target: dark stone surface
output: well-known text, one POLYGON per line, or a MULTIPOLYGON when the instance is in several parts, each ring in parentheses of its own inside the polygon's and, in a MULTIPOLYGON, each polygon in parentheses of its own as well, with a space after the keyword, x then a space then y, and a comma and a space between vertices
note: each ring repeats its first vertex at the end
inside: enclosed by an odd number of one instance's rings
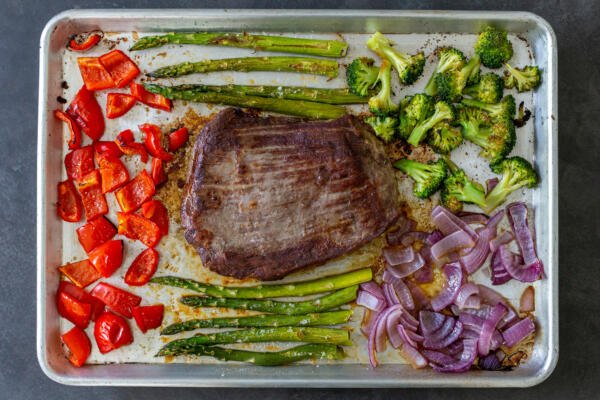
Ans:
POLYGON ((0 205, 0 267, 3 277, 0 281, 0 318, 4 325, 0 332, 0 399, 162 399, 172 397, 218 399, 341 398, 464 399, 496 398, 523 399, 594 399, 600 397, 600 384, 596 363, 600 356, 598 343, 600 304, 598 293, 599 272, 597 250, 600 237, 600 219, 598 175, 600 171, 598 160, 600 113, 600 1, 505 1, 425 1, 314 1, 292 2, 272 0, 254 1, 100 1, 55 1, 3 0, 0 15, 0 205), (558 37, 559 85, 560 285, 560 358, 554 374, 544 383, 534 388, 513 390, 314 390, 298 389, 276 390, 129 388, 86 388, 62 386, 51 381, 40 371, 35 354, 35 173, 38 70, 38 44, 40 33, 47 20, 60 11, 71 8, 101 8, 105 7, 155 8, 160 7, 187 7, 268 8, 272 7, 337 8, 477 9, 529 10, 547 19, 554 28, 558 37))

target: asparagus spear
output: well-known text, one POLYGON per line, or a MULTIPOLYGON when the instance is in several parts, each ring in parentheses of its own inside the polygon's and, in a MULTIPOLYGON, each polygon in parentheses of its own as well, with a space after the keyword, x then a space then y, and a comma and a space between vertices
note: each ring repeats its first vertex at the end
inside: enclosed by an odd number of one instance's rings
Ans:
POLYGON ((344 115, 346 111, 344 107, 307 101, 279 99, 268 98, 253 96, 239 96, 221 93, 207 92, 200 92, 192 90, 178 90, 172 87, 167 87, 158 85, 146 84, 145 86, 148 91, 162 95, 170 99, 179 100, 184 100, 196 102, 228 105, 232 106, 252 108, 284 114, 317 119, 333 119, 338 118, 344 115))
POLYGON ((358 287, 359 286, 355 285, 312 300, 295 302, 282 302, 271 300, 257 300, 235 299, 212 297, 199 296, 195 295, 191 296, 184 296, 179 300, 182 304, 193 307, 218 307, 249 310, 290 315, 298 315, 325 311, 343 305, 356 299, 358 287))
POLYGON ((209 345, 239 343, 274 342, 297 342, 320 343, 342 345, 351 345, 348 331, 340 329, 326 328, 302 327, 277 327, 273 328, 252 328, 207 334, 198 334, 189 338, 182 339, 171 341, 158 352, 156 356, 174 356, 184 354, 191 348, 198 345, 209 345))
POLYGON ((244 48, 267 51, 290 53, 305 54, 329 57, 343 57, 346 53, 348 45, 343 42, 335 40, 328 40, 296 38, 277 36, 253 35, 241 33, 232 33, 216 32, 212 33, 204 32, 198 32, 196 33, 169 33, 164 35, 144 37, 137 41, 130 49, 130 51, 147 49, 162 46, 168 44, 187 44, 224 46, 244 48))
POLYGON ((256 71, 265 71, 292 72, 322 75, 332 78, 338 76, 338 61, 305 57, 284 57, 248 57, 208 60, 204 60, 197 62, 188 62, 167 66, 156 70, 147 74, 148 76, 157 78, 174 77, 195 73, 204 73, 220 71, 239 71, 243 72, 256 71))
POLYGON ((276 352, 259 352, 233 349, 216 346, 190 345, 184 348, 180 348, 178 354, 184 354, 213 357, 225 361, 235 361, 251 363, 262 366, 275 366, 288 364, 307 359, 319 359, 337 360, 342 359, 345 355, 342 348, 332 344, 305 344, 288 349, 276 352))
POLYGON ((318 88, 313 88, 297 86, 272 86, 258 85, 254 86, 244 85, 231 85, 181 85, 168 87, 174 91, 180 91, 211 92, 227 94, 238 96, 253 96, 282 99, 308 101, 331 104, 359 104, 368 102, 368 96, 363 97, 354 94, 345 88, 336 89, 318 88))
POLYGON ((364 268, 342 274, 330 276, 310 281, 296 282, 280 284, 266 285, 261 285, 250 287, 226 287, 213 285, 202 283, 189 279, 168 276, 152 278, 150 282, 183 288, 203 293, 209 296, 243 299, 257 299, 277 297, 283 297, 302 296, 336 290, 372 280, 372 272, 370 268, 364 268))
POLYGON ((315 313, 303 315, 270 315, 266 314, 253 316, 223 318, 201 319, 194 319, 169 325, 161 331, 161 335, 172 335, 184 331, 189 331, 202 328, 250 327, 268 327, 291 326, 325 326, 341 324, 348 321, 352 314, 351 309, 331 312, 321 313, 315 313))

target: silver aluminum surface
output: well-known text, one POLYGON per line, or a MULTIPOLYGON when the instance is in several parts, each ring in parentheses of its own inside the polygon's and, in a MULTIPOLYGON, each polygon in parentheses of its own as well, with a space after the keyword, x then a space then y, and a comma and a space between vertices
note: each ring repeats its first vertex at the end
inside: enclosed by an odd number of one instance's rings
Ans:
MULTIPOLYGON (((361 387, 457 386, 466 387, 530 386, 541 382, 553 371, 558 355, 558 277, 556 97, 556 41, 551 27, 538 16, 529 13, 370 11, 332 10, 265 11, 261 10, 82 10, 60 13, 48 23, 41 36, 38 144, 38 208, 37 212, 38 272, 38 289, 37 352, 41 367, 50 378, 65 384, 91 385, 204 386, 244 386, 361 387), (396 36, 394 40, 405 46, 423 43, 431 33, 431 38, 472 41, 467 35, 452 35, 476 33, 485 23, 492 23, 522 38, 528 46, 515 45, 516 53, 525 48, 544 71, 544 83, 531 97, 525 97, 526 103, 534 105, 529 139, 517 146, 520 152, 534 159, 541 176, 541 186, 526 197, 536 210, 535 223, 539 253, 546 266, 547 278, 536 284, 536 315, 539 331, 531 358, 516 370, 508 372, 471 371, 467 374, 445 375, 428 370, 413 370, 410 366, 391 361, 373 370, 359 356, 354 363, 313 365, 305 364, 275 368, 266 368, 235 364, 143 364, 121 363, 109 365, 91 365, 79 369, 72 367, 64 357, 58 337, 61 329, 55 307, 54 295, 58 281, 56 266, 63 262, 70 250, 64 244, 69 234, 55 215, 56 183, 61 179, 63 147, 62 133, 53 120, 51 112, 57 106, 56 97, 64 94, 60 86, 61 78, 69 73, 64 48, 67 38, 74 33, 99 29, 108 32, 150 32, 180 30, 221 30, 290 33, 306 35, 341 33, 354 48, 352 37, 379 30, 396 36)), ((96 362, 139 360, 135 357, 117 359, 100 359, 96 362)))

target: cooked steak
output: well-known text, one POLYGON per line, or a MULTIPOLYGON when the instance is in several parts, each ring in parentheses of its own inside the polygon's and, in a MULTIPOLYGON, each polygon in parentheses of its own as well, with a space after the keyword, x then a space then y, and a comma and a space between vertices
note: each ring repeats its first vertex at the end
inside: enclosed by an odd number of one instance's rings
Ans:
POLYGON ((351 115, 329 121, 312 121, 283 117, 259 117, 230 107, 221 112, 204 127, 195 144, 193 162, 183 198, 182 221, 187 241, 197 249, 205 266, 221 274, 239 278, 250 277, 266 280, 278 279, 302 267, 319 264, 365 244, 386 230, 398 218, 399 198, 393 169, 381 145, 374 137, 369 126, 351 115))

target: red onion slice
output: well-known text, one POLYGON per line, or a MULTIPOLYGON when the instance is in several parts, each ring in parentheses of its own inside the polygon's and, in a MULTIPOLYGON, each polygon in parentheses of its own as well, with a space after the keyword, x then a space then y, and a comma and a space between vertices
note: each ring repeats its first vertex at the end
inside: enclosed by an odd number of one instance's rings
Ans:
POLYGON ((377 297, 371 293, 363 290, 359 290, 358 295, 356 300, 356 304, 364 307, 376 312, 381 312, 387 307, 387 303, 385 299, 377 297))
POLYGON ((375 281, 370 281, 360 284, 359 287, 360 289, 369 293, 379 298, 384 299, 384 297, 382 289, 375 281))
POLYGON ((401 317, 400 322, 408 331, 416 332, 419 326, 419 323, 410 313, 406 312, 407 313, 403 313, 401 317))
POLYGON ((472 296, 468 298, 467 299, 463 308, 466 309, 477 309, 481 307, 481 299, 477 296, 472 296))
POLYGON ((530 318, 524 318, 507 329, 502 333, 505 343, 508 347, 512 347, 534 332, 535 332, 535 325, 530 318))
POLYGON ((383 291, 386 300, 389 305, 395 305, 400 303, 400 298, 399 300, 398 296, 390 283, 382 283, 383 291))
POLYGON ((414 272, 413 276, 414 280, 418 283, 429 283, 433 281, 434 276, 432 267, 426 263, 426 265, 414 272))
POLYGON ((510 304, 508 302, 501 294, 485 285, 478 284, 479 290, 479 294, 483 302, 492 306, 494 306, 499 303, 506 305, 510 304))
POLYGON ((434 230, 428 235, 425 241, 429 246, 431 246, 436 243, 440 240, 443 239, 444 235, 439 231, 438 230, 434 230))
POLYGON ((361 331, 364 335, 368 337, 370 334, 372 330, 379 315, 379 313, 374 312, 367 309, 363 315, 363 319, 361 323, 361 331))
POLYGON ((468 274, 472 274, 478 270, 485 262, 489 254, 489 242, 495 234, 491 228, 486 228, 479 231, 479 236, 473 248, 465 255, 461 257, 460 262, 461 264, 468 274))
POLYGON ((403 326, 401 327, 403 327, 408 338, 416 342, 422 342, 424 339, 424 337, 410 330, 403 326))
POLYGON ((507 265, 513 263, 513 257, 509 252, 501 251, 499 250, 505 246, 502 245, 493 253, 490 266, 491 268, 491 280, 493 285, 500 285, 505 283, 511 280, 512 278, 507 270, 507 265))
POLYGON ((491 353, 491 354, 479 359, 479 366, 484 370, 495 371, 500 369, 501 367, 501 363, 496 354, 495 353, 491 353))
POLYGON ((446 276, 446 281, 439 295, 431 300, 431 305, 434 311, 440 311, 449 305, 454 302, 462 285, 463 275, 461 267, 456 263, 451 264, 444 265, 444 273, 446 276))
POLYGON ((400 322, 400 317, 405 311, 399 303, 390 307, 386 320, 386 330, 388 339, 394 348, 398 348, 403 342, 398 331, 398 326, 400 322))
POLYGON ((428 365, 427 361, 416 348, 406 343, 402 345, 402 346, 400 351, 403 357, 411 364, 413 368, 418 369, 424 368, 428 365))
POLYGON ((411 293, 413 300, 415 304, 415 308, 419 310, 429 309, 431 305, 429 298, 423 291, 420 287, 410 280, 405 282, 409 289, 411 293))
POLYGON ((419 316, 419 325, 422 332, 424 336, 430 336, 434 332, 440 329, 446 320, 446 316, 440 313, 429 311, 420 311, 419 316))
POLYGON ((450 234, 431 246, 431 253, 432 257, 436 260, 442 260, 444 256, 457 251, 461 249, 466 248, 473 247, 475 243, 467 233, 463 231, 457 231, 450 234))
POLYGON ((445 364, 440 366, 432 365, 433 369, 439 372, 463 372, 468 370, 473 364, 475 360, 477 353, 477 341, 473 339, 463 339, 463 351, 460 356, 459 360, 449 364, 445 364))
POLYGON ((443 338, 438 340, 434 340, 426 337, 423 343, 424 347, 431 349, 437 350, 445 348, 449 345, 453 343, 458 340, 463 331, 463 326, 460 321, 456 321, 452 330, 448 335, 443 338))
POLYGON ((495 177, 496 178, 493 178, 486 180, 486 194, 492 191, 495 186, 499 183, 499 179, 495 177))
POLYGON ((387 247, 383 248, 382 252, 384 257, 386 261, 389 265, 394 266, 409 263, 415 259, 415 253, 412 247, 395 246, 391 247, 387 247))
POLYGON ((457 321, 453 317, 447 316, 445 320, 441 327, 436 331, 430 334, 424 334, 425 341, 428 343, 433 342, 437 342, 447 337, 453 330, 457 321))
POLYGON ((491 340, 495 329, 499 322, 507 311, 507 307, 502 304, 503 303, 499 303, 493 308, 489 317, 484 321, 481 329, 480 336, 478 342, 478 350, 479 354, 484 356, 488 354, 490 350, 491 340))
POLYGON ((411 231, 403 234, 400 240, 400 244, 404 246, 410 246, 415 243, 418 242, 422 242, 426 240, 428 236, 428 233, 424 232, 416 231, 411 231))
POLYGON ((401 240, 403 234, 409 231, 414 230, 415 226, 414 222, 402 214, 399 219, 397 224, 398 228, 394 231, 387 233, 386 238, 389 245, 395 245, 400 244, 401 240))
POLYGON ((535 294, 533 286, 528 286, 523 292, 520 299, 520 303, 519 312, 524 313, 533 312, 535 309, 535 302, 534 300, 535 294))
MULTIPOLYGON (((372 367, 377 367, 378 363, 376 356, 376 351, 377 343, 381 342, 382 339, 377 337, 378 332, 380 336, 386 332, 380 330, 379 333, 377 327, 381 325, 381 320, 383 316, 383 313, 378 315, 376 319, 373 327, 368 338, 368 350, 369 360, 372 367)), ((384 342, 385 338, 383 338, 384 342)))
MULTIPOLYGON (((454 302, 460 309, 464 308, 467 301, 472 295, 478 298, 479 290, 478 286, 472 283, 465 283, 460 289, 454 302)), ((472 306, 468 308, 473 308, 472 306)))
MULTIPOLYGON (((541 279, 543 272, 543 264, 539 259, 528 265, 519 265, 516 257, 511 257, 515 262, 510 263, 506 266, 506 270, 511 277, 519 281, 529 283, 541 279)), ((505 246, 501 246, 499 249, 500 252, 504 251, 508 252, 508 250, 503 250, 505 246)))
POLYGON ((510 203, 507 207, 509 219, 516 240, 521 252, 525 265, 529 265, 535 262, 538 258, 536 254, 535 247, 532 235, 528 225, 527 216, 527 206, 523 203, 510 203))
POLYGON ((387 264, 387 270, 389 270, 394 277, 398 278, 403 278, 408 276, 412 274, 424 266, 425 262, 422 256, 417 252, 416 255, 412 261, 406 263, 393 266, 387 264))
POLYGON ((486 226, 488 229, 492 229, 494 233, 493 237, 495 234, 497 226, 505 215, 505 211, 504 210, 500 210, 489 218, 489 220, 486 226))
POLYGON ((504 231, 504 232, 490 241, 490 250, 493 254, 500 245, 504 245, 510 243, 513 239, 514 241, 514 235, 512 232, 508 231, 504 231))
POLYGON ((441 206, 436 206, 432 212, 432 218, 433 222, 444 235, 447 236, 457 231, 463 231, 467 233, 474 242, 476 240, 477 236, 476 232, 466 223, 447 209, 441 206))
POLYGON ((462 212, 458 214, 459 218, 464 222, 469 225, 476 224, 482 225, 486 225, 488 221, 488 217, 484 214, 480 213, 462 212))
MULTIPOLYGON (((401 343, 406 343, 416 348, 418 347, 418 343, 408 336, 408 331, 401 325, 397 325, 396 328, 397 334, 401 343)), ((397 348, 398 346, 394 347, 397 348)))
POLYGON ((438 351, 423 349, 422 353, 429 361, 439 366, 444 365, 448 365, 454 363, 456 360, 451 356, 447 354, 438 351))

